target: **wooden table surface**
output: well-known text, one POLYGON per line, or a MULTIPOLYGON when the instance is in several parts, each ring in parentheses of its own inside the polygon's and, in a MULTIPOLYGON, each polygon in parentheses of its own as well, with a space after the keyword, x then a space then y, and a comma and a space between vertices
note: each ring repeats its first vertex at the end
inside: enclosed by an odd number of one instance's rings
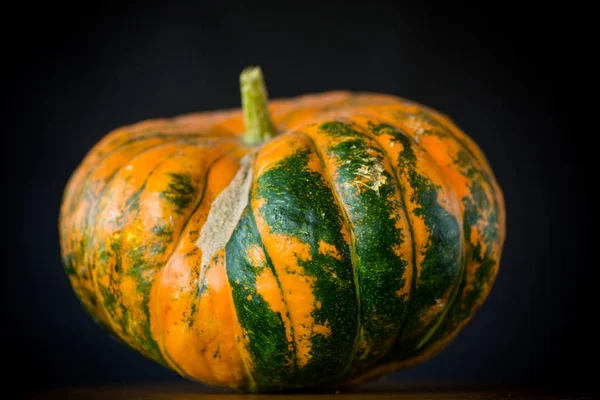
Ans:
POLYGON ((465 385, 460 386, 444 384, 380 384, 344 392, 249 394, 234 393, 205 387, 200 385, 176 383, 178 384, 142 385, 112 385, 89 387, 55 388, 46 390, 29 391, 21 398, 42 400, 59 399, 111 399, 188 400, 347 400, 371 399, 376 400, 403 400, 407 399, 422 400, 428 399, 435 400, 439 399, 448 400, 522 400, 537 399, 552 400, 556 399, 565 400, 591 400, 595 398, 588 393, 576 391, 559 391, 497 386, 465 385))

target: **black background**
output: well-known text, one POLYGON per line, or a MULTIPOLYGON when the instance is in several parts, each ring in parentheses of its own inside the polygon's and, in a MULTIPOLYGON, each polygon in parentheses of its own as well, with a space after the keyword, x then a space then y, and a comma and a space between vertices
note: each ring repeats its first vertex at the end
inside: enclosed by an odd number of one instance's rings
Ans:
POLYGON ((239 106, 238 74, 246 65, 259 64, 263 68, 271 98, 335 89, 364 90, 397 94, 426 104, 447 113, 480 145, 492 166, 506 197, 508 234, 499 275, 489 299, 449 348, 427 363, 392 376, 393 380, 487 382, 578 388, 590 386, 593 369, 582 362, 592 360, 591 297, 582 285, 592 280, 596 265, 585 258, 594 250, 584 243, 593 205, 585 198, 580 150, 586 143, 564 116, 567 101, 563 95, 569 73, 559 63, 565 60, 564 16, 559 9, 525 10, 517 4, 487 2, 475 8, 457 3, 394 3, 374 2, 356 7, 347 2, 298 3, 295 7, 252 2, 242 5, 219 2, 189 5, 169 4, 78 6, 36 6, 36 16, 24 10, 14 16, 21 25, 7 37, 11 43, 10 105, 14 108, 4 150, 6 196, 18 201, 16 212, 7 211, 9 223, 6 273, 3 288, 5 351, 20 361, 12 363, 12 373, 27 378, 27 386, 38 387, 148 381, 177 381, 181 378, 118 344, 93 323, 74 296, 61 264, 57 231, 58 208, 66 180, 90 147, 112 128, 148 118, 239 106))

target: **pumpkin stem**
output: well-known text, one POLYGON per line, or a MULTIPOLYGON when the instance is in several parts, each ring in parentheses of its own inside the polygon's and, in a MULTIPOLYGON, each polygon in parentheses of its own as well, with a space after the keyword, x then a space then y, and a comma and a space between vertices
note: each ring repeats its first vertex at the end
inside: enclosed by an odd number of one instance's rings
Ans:
POLYGON ((247 67, 240 73, 240 83, 242 106, 245 128, 244 140, 251 145, 259 144, 275 136, 276 132, 274 125, 270 117, 268 107, 268 96, 262 73, 260 67, 247 67))

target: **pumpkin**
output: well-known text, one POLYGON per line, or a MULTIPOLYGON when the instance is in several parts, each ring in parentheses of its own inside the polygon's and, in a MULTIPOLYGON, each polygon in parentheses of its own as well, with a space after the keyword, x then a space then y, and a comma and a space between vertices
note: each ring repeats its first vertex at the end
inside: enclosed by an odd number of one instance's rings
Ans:
POLYGON ((140 122, 111 131, 90 150, 66 184, 59 220, 61 255, 74 291, 93 319, 124 344, 192 381, 249 392, 356 385, 423 362, 443 350, 453 340, 486 299, 497 275, 505 234, 505 212, 502 192, 482 151, 448 116, 418 103, 392 95, 343 91, 331 91, 269 101, 260 67, 249 67, 240 74, 242 108, 201 112, 140 122))

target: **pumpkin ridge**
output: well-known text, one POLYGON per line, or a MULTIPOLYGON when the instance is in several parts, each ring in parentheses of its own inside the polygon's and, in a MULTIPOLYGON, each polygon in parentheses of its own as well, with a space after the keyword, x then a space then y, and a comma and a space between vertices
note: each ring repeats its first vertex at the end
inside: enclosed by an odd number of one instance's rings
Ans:
MULTIPOLYGON (((124 328, 127 326, 131 328, 125 320, 117 323, 122 326, 124 340, 133 343, 132 347, 137 348, 141 346, 146 352, 141 353, 151 358, 159 358, 157 361, 163 364, 167 363, 163 356, 159 346, 152 332, 150 314, 150 306, 149 302, 151 289, 152 285, 149 285, 148 290, 141 291, 140 287, 136 288, 144 300, 140 302, 141 308, 132 308, 146 315, 146 323, 140 326, 144 333, 138 333, 134 336, 124 328)), ((127 165, 137 159, 146 155, 150 152, 166 148, 169 151, 164 151, 154 159, 155 165, 149 164, 145 167, 153 166, 146 174, 143 182, 125 201, 125 206, 136 207, 140 197, 144 191, 150 179, 158 168, 166 162, 173 159, 181 149, 182 143, 167 142, 154 146, 143 151, 135 156, 129 161, 124 163, 118 170, 116 174, 123 169, 123 166, 127 165)), ((111 300, 102 292, 106 292, 106 288, 99 285, 97 273, 94 268, 93 275, 93 280, 95 292, 101 294, 106 297, 102 303, 105 312, 109 317, 114 327, 116 323, 110 315, 110 311, 106 307, 106 302, 111 300)), ((117 258, 116 265, 120 265, 121 254, 121 245, 123 238, 111 244, 117 258)), ((93 215, 88 215, 89 220, 95 218, 106 210, 106 206, 100 211, 101 203, 96 203, 93 210, 93 215)), ((97 257, 101 257, 101 253, 99 254, 97 249, 90 254, 95 265, 97 257)), ((100 244, 91 241, 87 246, 88 252, 95 246, 100 244)), ((134 210, 130 209, 129 216, 135 215, 139 215, 139 207, 134 210)), ((144 261, 136 260, 132 266, 139 264, 151 265, 144 261)), ((111 181, 101 189, 102 193, 110 188, 111 181)), ((185 147, 198 149, 198 147, 192 144, 185 147)), ((129 310, 124 310, 128 312, 124 315, 128 315, 129 310)), ((134 269, 130 272, 136 273, 134 269)), ((121 304, 121 308, 123 311, 123 305, 121 304)), ((108 275, 110 281, 111 275, 108 275)))
MULTIPOLYGON (((182 235, 200 207, 204 199, 208 184, 208 177, 214 165, 220 160, 226 156, 234 152, 236 150, 229 150, 220 155, 213 160, 208 167, 204 175, 203 186, 200 194, 192 210, 185 220, 173 244, 169 254, 165 258, 165 264, 172 257, 184 235, 182 235)), ((171 357, 165 347, 162 351, 163 355, 180 374, 185 375, 178 365, 171 357)), ((161 335, 160 340, 164 343, 164 336, 161 328, 159 328, 161 335)), ((160 304, 159 297, 154 301, 158 305, 160 304)), ((159 279, 153 284, 155 285, 160 284, 159 279)), ((160 316, 160 313, 156 314, 160 316)), ((161 320, 159 317, 159 323, 161 320)), ((163 348, 164 346, 158 346, 163 348)))
MULTIPOLYGON (((242 351, 242 345, 239 340, 235 340, 235 331, 233 332, 235 343, 235 347, 237 350, 245 372, 248 379, 248 385, 251 392, 256 391, 256 381, 254 378, 242 351)), ((230 283, 230 289, 229 293, 231 296, 231 308, 232 310, 231 315, 232 323, 234 324, 239 323, 242 328, 242 324, 236 308, 233 293, 233 288, 230 283)), ((223 251, 223 264, 225 267, 225 275, 227 278, 227 251, 223 251)))
POLYGON ((263 244, 258 243, 258 229, 248 206, 243 213, 225 250, 227 279, 231 285, 234 309, 242 330, 242 339, 238 340, 239 347, 244 346, 249 353, 251 368, 247 368, 253 389, 263 389, 272 384, 279 385, 285 383, 285 367, 289 360, 289 343, 286 336, 285 327, 280 313, 272 310, 267 302, 258 291, 257 284, 257 276, 267 269, 272 272, 271 261, 266 258, 267 252, 263 244), (245 250, 252 245, 259 246, 265 255, 265 262, 258 265, 249 258, 245 250), (267 328, 269 336, 265 336, 266 331, 262 333, 258 330, 267 328))
POLYGON ((411 264, 412 268, 411 285, 411 289, 407 306, 407 310, 404 315, 403 320, 398 322, 402 325, 401 326, 392 345, 387 350, 382 359, 386 357, 388 352, 392 350, 397 340, 401 338, 404 332, 406 326, 404 322, 412 317, 413 302, 414 296, 412 292, 417 286, 418 272, 417 259, 417 253, 414 228, 406 202, 406 189, 399 178, 396 163, 394 163, 390 155, 377 139, 377 138, 369 129, 365 129, 364 133, 373 138, 385 158, 392 167, 393 177, 400 193, 401 204, 406 216, 407 224, 409 231, 409 235, 411 242, 412 254, 411 264))
MULTIPOLYGON (((461 274, 459 283, 454 287, 448 303, 438 319, 417 345, 416 350, 417 353, 434 335, 438 328, 442 325, 457 299, 460 297, 459 294, 462 290, 466 276, 466 258, 465 253, 466 249, 463 247, 461 254, 461 274)), ((412 145, 415 145, 421 149, 428 157, 428 161, 440 168, 437 162, 427 154, 427 149, 422 146, 409 135, 397 126, 392 127, 402 134, 406 139, 411 141, 412 145)), ((446 177, 443 173, 439 175, 447 182, 447 187, 455 193, 457 200, 459 197, 454 186, 448 182, 446 177)), ((382 119, 376 117, 368 116, 368 118, 377 120, 381 123, 387 124, 387 122, 382 119)), ((389 153, 385 150, 385 146, 381 146, 385 154, 389 157, 389 153)), ((413 282, 415 289, 417 284, 415 273, 413 282)), ((401 329, 401 334, 404 333, 402 327, 401 329)), ((458 223, 462 226, 462 220, 458 223)), ((396 169, 393 174, 397 174, 396 169)), ((416 259, 415 261, 415 269, 416 267, 416 259)))
POLYGON ((255 217, 267 250, 270 254, 284 290, 288 297, 296 335, 298 364, 301 368, 291 384, 317 384, 344 370, 348 362, 355 338, 356 314, 355 290, 349 245, 349 235, 343 221, 340 208, 336 206, 331 187, 325 180, 320 162, 305 137, 291 133, 269 143, 259 155, 257 162, 258 176, 252 202, 255 217), (323 252, 321 241, 334 245, 339 255, 334 257, 329 253, 323 252))
MULTIPOLYGON (((105 188, 109 185, 113 178, 127 165, 140 156, 148 152, 164 146, 176 143, 176 141, 166 141, 139 149, 139 152, 134 154, 127 160, 113 171, 103 182, 102 187, 94 197, 93 203, 88 206, 88 210, 84 214, 84 226, 82 232, 82 237, 84 237, 87 232, 88 218, 89 214, 95 206, 97 199, 102 197, 105 192, 105 188)), ((104 154, 105 157, 96 161, 87 174, 82 178, 83 182, 86 182, 96 169, 109 157, 133 142, 129 142, 129 143, 121 145, 104 154)), ((76 211, 72 208, 77 204, 77 200, 81 200, 81 196, 85 194, 88 184, 80 184, 81 188, 70 196, 71 204, 71 209, 64 211, 68 215, 76 211)), ((153 139, 161 136, 158 135, 144 137, 143 139, 153 139)), ((198 138, 196 137, 190 137, 188 141, 192 142, 198 138)), ((187 138, 179 138, 179 140, 185 140, 185 143, 188 143, 187 138)), ((76 182, 71 182, 72 186, 76 182)))
POLYGON ((332 176, 327 167, 320 150, 314 140, 307 134, 300 131, 296 131, 304 136, 313 148, 315 154, 319 160, 324 173, 323 175, 327 184, 331 187, 331 191, 334 198, 341 213, 344 223, 347 227, 350 238, 350 253, 356 297, 357 307, 357 317, 356 332, 351 355, 345 370, 338 374, 341 376, 351 369, 355 356, 358 351, 358 346, 360 338, 361 320, 361 308, 360 291, 358 279, 358 258, 356 250, 356 236, 353 225, 348 214, 348 212, 335 187, 332 176))
MULTIPOLYGON (((411 220, 410 213, 406 204, 405 195, 406 189, 402 184, 398 176, 397 167, 384 147, 370 130, 359 125, 350 119, 342 116, 338 118, 349 126, 354 128, 366 138, 372 140, 374 146, 379 148, 385 160, 390 164, 393 178, 397 186, 400 193, 400 203, 406 216, 406 222, 409 229, 409 235, 411 242, 411 264, 412 268, 411 281, 411 288, 406 311, 403 316, 403 320, 399 322, 401 326, 396 335, 396 338, 376 362, 383 360, 389 356, 389 352, 393 349, 396 343, 402 336, 405 326, 403 322, 410 319, 412 315, 411 309, 413 308, 412 301, 414 297, 412 290, 417 287, 418 267, 416 257, 417 251, 413 225, 411 220)), ((356 372, 360 375, 361 371, 356 372)))
MULTIPOLYGON (((469 194, 460 200, 465 208, 463 221, 465 232, 465 239, 468 230, 475 226, 484 216, 479 215, 479 208, 487 208, 478 202, 477 196, 483 194, 488 202, 490 198, 493 205, 491 213, 497 217, 496 213, 500 213, 500 218, 504 217, 504 209, 503 196, 484 154, 480 149, 481 159, 477 156, 467 142, 478 149, 477 144, 465 134, 460 131, 465 138, 461 138, 453 129, 437 119, 434 111, 427 107, 422 107, 422 113, 439 125, 448 135, 461 148, 457 155, 458 159, 453 161, 460 166, 459 173, 471 181, 468 187, 469 194), (477 220, 467 223, 468 213, 474 211, 477 220), (482 182, 492 190, 489 194, 481 184, 482 182), (461 159, 464 155, 468 159, 461 159), (469 175, 474 173, 475 177, 469 175), (471 211, 467 207, 471 207, 471 211)), ((449 326, 446 333, 446 338, 441 339, 443 343, 456 336, 461 328, 471 319, 473 310, 469 310, 464 318, 458 316, 456 322, 448 321, 449 326)), ((495 222, 487 221, 487 227, 499 224, 497 228, 493 226, 494 231, 500 231, 501 241, 498 246, 499 250, 504 240, 504 220, 496 220, 495 222)), ((477 268, 472 267, 475 283, 482 280, 476 276, 483 267, 483 260, 474 260, 474 256, 465 255, 465 258, 481 262, 477 268)), ((470 251, 471 245, 475 248, 480 245, 480 241, 468 240, 464 252, 470 251)), ((467 274, 457 298, 464 296, 467 285, 467 274)), ((496 268, 499 264, 500 251, 495 258, 491 258, 492 264, 491 269, 496 268)), ((438 330, 437 340, 445 333, 438 330)), ((486 245, 491 246, 495 240, 491 239, 486 245)), ((454 311, 453 308, 449 309, 456 313, 461 311, 454 311)), ((483 289, 479 289, 479 297, 483 289)), ((458 301, 454 303, 461 305, 458 301)), ((472 289, 472 293, 476 291, 472 289)))
MULTIPOLYGON (((293 353, 292 352, 294 370, 298 370, 296 335, 289 309, 288 299, 282 287, 280 279, 274 266, 270 255, 268 251, 265 251, 265 259, 267 260, 267 264, 273 275, 280 291, 282 295, 282 301, 284 302, 286 309, 286 315, 290 322, 290 334, 292 338, 291 342, 293 353)), ((261 248, 266 249, 264 242, 259 229, 256 226, 256 218, 249 199, 248 209, 249 219, 255 227, 257 239, 261 248)), ((254 181, 249 192, 249 197, 253 190, 256 182, 254 181)))
MULTIPOLYGON (((241 348, 242 345, 239 340, 236 340, 236 347, 245 372, 249 382, 249 388, 251 392, 256 391, 257 386, 253 375, 247 363, 241 348)), ((241 321, 239 321, 239 317, 234 299, 233 291, 233 287, 230 286, 231 290, 230 293, 232 301, 231 300, 232 316, 232 323, 234 324, 239 323, 241 328, 242 326, 241 321)), ((224 261, 223 261, 227 277, 227 253, 225 250, 223 255, 224 261)), ((235 338, 235 330, 233 333, 235 338)))
MULTIPOLYGON (((477 196, 482 194, 477 191, 485 191, 479 182, 484 178, 479 174, 481 179, 472 179, 469 189, 469 195, 461 199, 465 208, 464 229, 467 246, 465 248, 465 258, 471 262, 467 265, 480 264, 476 267, 472 267, 472 285, 479 283, 479 287, 471 287, 467 294, 468 283, 467 274, 461 289, 459 298, 466 296, 463 303, 457 301, 452 309, 453 319, 448 321, 448 326, 445 331, 440 331, 436 337, 442 344, 447 342, 457 335, 462 328, 472 317, 474 312, 478 306, 477 299, 485 291, 482 284, 490 283, 489 291, 492 283, 483 280, 494 279, 494 276, 483 277, 479 274, 489 272, 498 267, 500 254, 496 254, 488 259, 495 237, 490 238, 485 235, 479 239, 471 239, 471 231, 483 217, 479 212, 479 208, 483 206, 478 203, 477 196), (482 242, 487 246, 484 256, 478 253, 482 242)), ((494 222, 487 221, 486 230, 492 227, 495 236, 502 227, 496 219, 494 222), (494 226, 498 223, 498 229, 494 226)), ((499 210, 494 208, 492 215, 496 217, 499 210)), ((440 350, 438 344, 438 350, 434 347, 432 351, 440 350)), ((471 172, 476 169, 468 167, 471 172)), ((486 194, 486 199, 489 200, 486 194)))
MULTIPOLYGON (((388 123, 379 118, 369 116, 365 118, 381 121, 379 127, 373 124, 368 131, 371 136, 378 136, 374 130, 382 127, 391 129, 397 135, 401 135, 404 147, 409 144, 408 149, 413 146, 419 149, 426 158, 426 162, 439 171, 439 178, 442 179, 446 187, 454 196, 458 200, 454 187, 449 183, 445 175, 441 171, 440 167, 437 162, 428 154, 427 149, 425 149, 407 133, 393 124, 388 123)), ((413 352, 417 350, 432 336, 435 331, 442 323, 448 313, 450 306, 450 302, 448 302, 436 318, 428 332, 423 335, 423 339, 417 343, 413 352)), ((464 273, 463 264, 464 266, 463 257, 465 250, 464 246, 460 245, 460 255, 459 268, 460 280, 453 285, 449 299, 454 300, 457 290, 461 283, 464 273)), ((409 171, 408 183, 412 186, 416 184, 418 176, 423 176, 427 181, 432 179, 421 172, 416 172, 416 165, 411 167, 415 171, 412 178, 409 171)), ((456 218, 450 210, 447 210, 439 205, 439 206, 451 219, 457 226, 462 241, 462 222, 456 218)), ((414 301, 410 301, 409 310, 407 316, 409 323, 414 319, 416 313, 414 301)), ((402 326, 400 334, 398 336, 397 341, 392 348, 395 348, 398 344, 398 340, 401 342, 407 328, 406 324, 402 326)), ((421 276, 424 272, 424 268, 429 257, 426 252, 425 258, 421 262, 421 276)), ((414 292, 412 297, 418 296, 417 280, 413 288, 414 292)), ((426 222, 427 229, 432 235, 430 224, 436 225, 434 221, 426 222)), ((385 146, 381 146, 385 154, 390 155, 385 148, 385 146)), ((415 150, 408 150, 413 154, 415 150)), ((421 203, 418 207, 425 207, 421 203)), ((417 200, 419 203, 423 200, 417 200)), ((436 203, 440 203, 436 199, 436 203)), ((415 274, 412 278, 416 278, 415 274)), ((409 168, 408 166, 403 168, 409 168)))
POLYGON ((460 295, 466 283, 467 269, 467 257, 465 256, 466 250, 463 248, 460 261, 461 267, 460 281, 454 288, 449 300, 446 306, 438 319, 417 345, 416 349, 415 356, 419 355, 420 350, 425 348, 438 331, 441 326, 442 326, 451 310, 460 297, 460 295))
MULTIPOLYGON (((149 310, 145 310, 148 317, 147 330, 150 332, 146 332, 149 341, 156 353, 159 358, 155 360, 162 364, 167 364, 166 360, 164 360, 160 347, 152 335, 150 329, 149 310)), ((135 191, 133 196, 142 192, 153 173, 165 160, 160 158, 148 173, 142 185, 135 191)), ((117 330, 113 328, 116 335, 121 337, 123 341, 131 347, 141 350, 139 344, 130 337, 126 336, 125 328, 121 334, 117 330)), ((110 315, 103 302, 98 301, 101 305, 104 312, 111 326, 114 327, 116 323, 110 315)), ((96 293, 101 291, 98 285, 95 269, 91 271, 92 280, 96 293)), ((134 157, 127 163, 122 166, 119 170, 139 156, 157 148, 166 147, 171 144, 168 144, 156 146, 141 153, 134 157)), ((96 202, 93 209, 97 215, 98 206, 98 202, 96 202)), ((87 255, 90 245, 89 241, 85 252, 87 255)), ((143 303, 147 309, 148 307, 147 301, 143 302, 143 303)), ((108 187, 107 183, 101 191, 108 187)), ((111 180, 117 174, 115 173, 111 178, 111 180)), ((147 356, 151 356, 148 354, 142 353, 147 356)))
MULTIPOLYGON (((453 322, 449 320, 451 314, 455 314, 460 312, 453 309, 457 306, 462 306, 460 300, 464 293, 467 283, 468 266, 467 257, 468 246, 464 246, 462 255, 463 259, 462 264, 463 271, 460 282, 452 300, 444 311, 443 316, 434 327, 435 331, 431 331, 425 335, 419 344, 420 348, 408 360, 396 362, 402 367, 412 363, 414 359, 427 358, 428 354, 433 354, 440 351, 449 340, 457 335, 461 328, 472 317, 472 311, 468 312, 471 316, 464 320, 457 320, 453 322), (426 346, 425 340, 430 340, 426 346), (441 329, 443 325, 448 325, 441 329)), ((477 174, 483 182, 492 189, 492 193, 485 195, 493 197, 494 211, 503 212, 497 208, 497 200, 496 195, 500 195, 495 190, 498 184, 491 184, 488 180, 493 178, 485 172, 489 166, 483 165, 482 167, 480 160, 473 153, 470 147, 466 145, 464 141, 455 134, 455 132, 436 119, 435 123, 448 134, 448 138, 459 144, 461 149, 468 158, 467 163, 472 165, 469 168, 471 172, 477 174)), ((366 118, 378 119, 380 121, 389 124, 387 120, 374 115, 370 112, 364 111, 360 114, 366 118)), ((420 148, 427 153, 428 150, 412 139, 411 135, 405 134, 408 138, 420 148)), ((474 195, 472 192, 472 185, 468 187, 469 193, 466 198, 470 202, 474 195)), ((466 228, 465 223, 467 216, 461 211, 463 219, 459 222, 466 228)), ((468 173, 461 170, 460 173, 466 177, 468 173)), ((465 198, 462 199, 457 195, 460 202, 465 203, 465 198)), ((428 157, 436 164, 439 164, 432 157, 428 157)), ((482 267, 474 268, 474 273, 482 267)), ((455 191, 454 185, 450 185, 450 188, 455 191)), ((498 265, 499 261, 497 258, 494 265, 498 265)), ((485 189, 479 188, 485 193, 485 189)), ((398 125, 393 122, 392 125, 398 125)), ((401 131, 403 129, 395 128, 401 131)), ((434 117, 426 115, 430 118, 434 117)))
MULTIPOLYGON (((103 186, 94 197, 86 212, 83 215, 83 227, 81 232, 81 236, 78 247, 74 246, 74 251, 77 247, 80 254, 82 264, 86 266, 85 270, 88 275, 88 279, 90 279, 94 288, 94 292, 89 294, 93 295, 95 300, 98 300, 97 296, 98 288, 95 281, 95 277, 92 268, 92 263, 89 262, 89 254, 88 256, 89 244, 87 241, 89 234, 90 219, 97 217, 98 211, 97 209, 99 201, 106 191, 112 181, 124 167, 130 163, 135 159, 153 150, 169 145, 171 143, 161 143, 142 150, 134 155, 120 166, 116 168, 114 172, 104 180, 103 186)), ((105 319, 109 321, 109 316, 103 305, 99 308, 106 317, 105 319)), ((85 190, 84 187, 78 195, 81 196, 85 190)), ((103 320, 103 317, 94 315, 97 319, 103 320)), ((113 329, 112 322, 109 322, 111 329, 113 329)), ((77 275, 78 280, 83 279, 77 275)), ((114 334, 118 335, 116 330, 114 334)), ((156 164, 155 168, 159 167, 156 164)), ((101 303, 99 301, 95 304, 101 303)))
MULTIPOLYGON (((465 254, 466 248, 461 245, 461 268, 460 281, 453 288, 448 302, 440 316, 434 324, 419 343, 413 352, 408 358, 397 360, 391 359, 392 353, 387 354, 370 370, 364 371, 360 371, 355 375, 350 377, 344 384, 351 385, 360 384, 368 380, 372 380, 417 363, 424 353, 428 346, 422 347, 430 339, 435 336, 437 329, 444 323, 449 312, 454 304, 460 297, 459 295, 464 287, 466 274, 466 259, 465 254)), ((429 162, 439 168, 438 163, 427 154, 427 149, 425 149, 409 135, 401 129, 385 120, 376 116, 357 113, 354 116, 361 116, 370 120, 376 120, 380 123, 388 126, 402 135, 405 139, 425 152, 429 162)), ((386 158, 391 162, 391 157, 385 147, 377 140, 376 141, 386 158)), ((396 168, 393 168, 393 175, 404 195, 404 188, 400 183, 396 168)), ((417 269, 416 259, 413 259, 415 272, 413 275, 413 288, 416 288, 417 280, 416 267, 417 269)), ((409 305, 410 308, 405 318, 409 319, 413 317, 415 312, 411 301, 409 305)), ((445 174, 439 175, 445 180, 448 188, 455 193, 455 188, 447 180, 445 174)), ((403 324, 396 340, 400 340, 407 326, 403 324)), ((376 139, 377 135, 369 129, 365 129, 365 133, 376 139)), ((416 258, 415 243, 413 238, 413 257, 416 258)), ((412 235, 412 225, 409 217, 408 219, 412 235)), ((392 351, 395 347, 397 343, 394 343, 389 350, 392 351)), ((404 196, 402 196, 402 204, 406 206, 404 196)), ((351 124, 358 125, 353 121, 349 120, 351 124)), ((457 222, 462 226, 462 220, 457 222)))

